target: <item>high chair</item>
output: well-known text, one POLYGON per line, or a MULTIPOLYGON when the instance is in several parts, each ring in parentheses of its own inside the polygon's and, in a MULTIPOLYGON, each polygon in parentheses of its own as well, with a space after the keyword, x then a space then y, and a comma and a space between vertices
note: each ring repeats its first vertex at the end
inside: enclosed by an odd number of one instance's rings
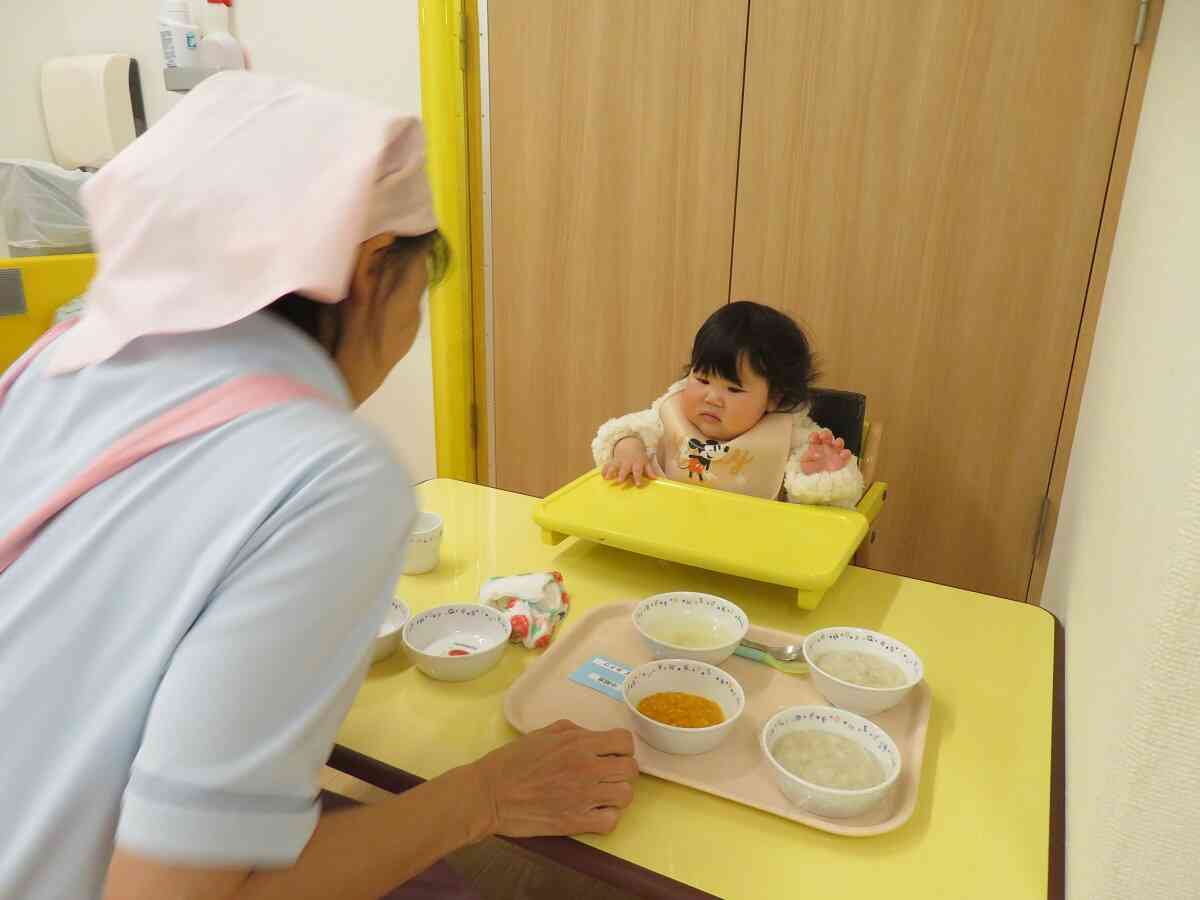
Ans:
MULTIPOLYGON (((866 420, 866 398, 863 394, 833 389, 813 389, 810 416, 815 422, 844 440, 847 448, 857 457, 865 488, 869 490, 875 482, 883 434, 883 423, 866 420)), ((878 536, 873 516, 871 528, 854 556, 853 564, 869 568, 870 548, 878 536)), ((879 501, 886 499, 886 492, 879 501)))
POLYGON ((0 373, 8 368, 35 341, 54 324, 55 313, 58 307, 82 295, 95 272, 96 257, 93 253, 73 255, 0 259, 0 373))
POLYGON ((881 424, 866 422, 864 395, 843 391, 815 390, 811 416, 819 424, 835 432, 859 458, 867 490, 854 509, 785 503, 664 479, 636 488, 607 483, 598 469, 590 471, 539 502, 533 513, 547 543, 556 545, 571 535, 645 555, 737 576, 796 588, 798 606, 813 610, 852 559, 865 566, 874 523, 887 498, 887 484, 875 480, 882 434, 881 424))

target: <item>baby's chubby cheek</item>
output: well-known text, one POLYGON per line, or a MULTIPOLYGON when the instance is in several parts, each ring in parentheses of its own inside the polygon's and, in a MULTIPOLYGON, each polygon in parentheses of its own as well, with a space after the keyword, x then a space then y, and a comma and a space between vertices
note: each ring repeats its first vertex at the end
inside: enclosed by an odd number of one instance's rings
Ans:
POLYGON ((685 394, 681 405, 684 415, 691 425, 707 437, 718 438, 723 436, 714 432, 723 430, 721 425, 701 415, 703 404, 685 394))

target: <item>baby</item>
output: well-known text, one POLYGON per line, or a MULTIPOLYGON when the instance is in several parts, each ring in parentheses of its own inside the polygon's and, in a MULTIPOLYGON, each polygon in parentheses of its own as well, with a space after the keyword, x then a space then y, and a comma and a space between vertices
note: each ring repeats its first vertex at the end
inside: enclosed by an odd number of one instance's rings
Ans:
POLYGON ((745 494, 800 503, 854 507, 864 490, 857 461, 841 440, 815 424, 808 414, 809 388, 816 375, 807 338, 792 318, 770 307, 747 301, 728 304, 708 318, 695 337, 687 377, 671 386, 649 409, 607 421, 591 444, 595 461, 607 479, 636 483, 663 477, 745 494))

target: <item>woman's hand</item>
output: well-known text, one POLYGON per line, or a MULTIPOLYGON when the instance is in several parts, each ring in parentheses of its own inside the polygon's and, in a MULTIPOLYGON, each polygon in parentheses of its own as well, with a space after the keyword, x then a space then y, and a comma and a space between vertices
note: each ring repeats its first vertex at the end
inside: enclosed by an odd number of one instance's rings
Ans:
POLYGON ((647 449, 641 439, 633 435, 622 439, 615 445, 612 459, 603 469, 603 478, 620 482, 630 479, 640 488, 644 480, 650 481, 665 475, 655 458, 647 453, 647 449))
POLYGON ((252 869, 234 864, 174 863, 118 848, 113 857, 106 882, 105 900, 144 900, 209 898, 258 900, 304 897, 375 898, 413 877, 453 851, 491 835, 522 837, 609 833, 633 798, 632 782, 638 775, 632 736, 625 730, 594 732, 563 720, 496 750, 472 764, 458 768, 382 802, 324 814, 301 856, 290 867, 252 869))
POLYGON ((484 795, 491 808, 492 819, 486 833, 515 837, 555 836, 591 833, 606 834, 614 829, 623 810, 633 801, 633 782, 638 774, 632 735, 623 729, 595 733, 567 721, 561 721, 498 749, 473 764, 483 784, 484 795))
POLYGON ((853 454, 845 447, 843 439, 834 437, 829 429, 822 429, 810 435, 809 444, 801 457, 801 469, 806 476, 823 472, 837 472, 850 463, 853 454))

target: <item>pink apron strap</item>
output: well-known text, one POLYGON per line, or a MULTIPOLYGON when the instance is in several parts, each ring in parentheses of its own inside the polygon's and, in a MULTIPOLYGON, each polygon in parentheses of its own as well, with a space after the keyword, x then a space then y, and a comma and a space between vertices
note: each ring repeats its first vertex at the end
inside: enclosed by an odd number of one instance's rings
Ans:
MULTIPOLYGON (((252 375, 237 378, 201 394, 166 412, 117 441, 24 520, 11 532, 0 539, 0 573, 4 572, 24 551, 43 526, 62 510, 89 490, 163 447, 192 436, 208 431, 248 413, 299 399, 325 399, 323 395, 311 387, 284 376, 252 375)), ((30 362, 35 355, 70 325, 58 329, 46 335, 11 368, 0 383, 0 402, 8 387, 30 362)))
POLYGON ((10 387, 40 353, 47 346, 63 333, 75 325, 78 321, 78 317, 71 317, 56 325, 46 332, 36 341, 5 371, 0 379, 0 404, 2 404, 10 387))

